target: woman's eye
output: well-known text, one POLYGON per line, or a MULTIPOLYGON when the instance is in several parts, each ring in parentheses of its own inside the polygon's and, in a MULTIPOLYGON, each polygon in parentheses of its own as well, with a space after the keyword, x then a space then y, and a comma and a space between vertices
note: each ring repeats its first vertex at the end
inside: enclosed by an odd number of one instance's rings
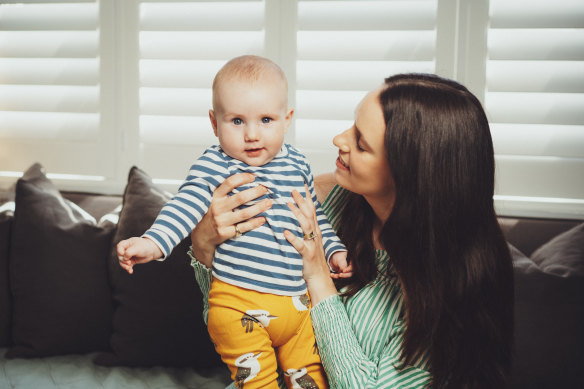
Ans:
POLYGON ((272 120, 271 118, 267 117, 263 117, 262 119, 262 123, 265 124, 269 124, 272 120))
POLYGON ((361 145, 360 142, 360 137, 358 134, 355 138, 355 142, 356 146, 359 151, 364 151, 364 150, 361 145))
POLYGON ((235 118, 232 120, 233 124, 238 125, 244 124, 243 123, 242 119, 238 118, 235 118))

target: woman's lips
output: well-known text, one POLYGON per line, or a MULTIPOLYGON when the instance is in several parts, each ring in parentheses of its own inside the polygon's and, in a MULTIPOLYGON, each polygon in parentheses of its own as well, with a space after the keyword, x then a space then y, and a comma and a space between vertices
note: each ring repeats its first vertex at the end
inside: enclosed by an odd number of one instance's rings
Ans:
POLYGON ((339 169, 343 170, 347 170, 348 172, 349 168, 348 165, 344 162, 342 158, 339 156, 336 161, 336 165, 339 169))

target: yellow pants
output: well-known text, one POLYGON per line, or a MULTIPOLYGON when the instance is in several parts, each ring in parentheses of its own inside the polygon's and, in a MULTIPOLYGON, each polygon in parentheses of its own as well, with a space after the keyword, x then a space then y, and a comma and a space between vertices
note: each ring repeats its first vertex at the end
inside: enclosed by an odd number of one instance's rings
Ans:
POLYGON ((237 287, 215 279, 212 283, 209 298, 208 330, 218 353, 231 371, 231 377, 239 388, 277 388, 277 367, 282 368, 289 388, 327 388, 328 386, 317 348, 309 313, 310 301, 307 295, 293 297, 268 294, 237 287))

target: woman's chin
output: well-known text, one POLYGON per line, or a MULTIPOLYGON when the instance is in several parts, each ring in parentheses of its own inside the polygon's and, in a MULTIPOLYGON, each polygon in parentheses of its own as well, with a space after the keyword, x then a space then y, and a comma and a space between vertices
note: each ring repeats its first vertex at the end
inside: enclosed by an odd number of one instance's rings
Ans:
POLYGON ((333 173, 333 177, 336 183, 337 184, 342 187, 346 189, 351 190, 350 189, 349 181, 347 176, 349 171, 345 170, 341 170, 341 169, 337 167, 333 173))

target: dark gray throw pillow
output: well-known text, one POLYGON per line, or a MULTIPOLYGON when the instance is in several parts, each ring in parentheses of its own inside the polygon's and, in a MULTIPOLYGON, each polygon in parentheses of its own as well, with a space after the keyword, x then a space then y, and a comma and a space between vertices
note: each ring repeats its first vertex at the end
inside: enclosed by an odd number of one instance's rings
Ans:
POLYGON ((221 362, 209 338, 207 330, 202 319, 202 296, 194 275, 187 252, 190 242, 189 236, 163 261, 155 261, 145 264, 136 265, 132 276, 120 267, 114 246, 120 241, 135 236, 140 236, 151 226, 163 205, 171 197, 162 190, 153 184, 151 178, 140 169, 133 167, 130 172, 123 199, 123 205, 109 260, 109 274, 115 306, 111 344, 112 352, 99 354, 94 362, 101 365, 153 366, 198 367, 218 366, 221 362))
MULTIPOLYGON (((584 312, 584 278, 571 270, 570 265, 559 256, 550 256, 537 263, 512 246, 511 251, 514 263, 515 289, 515 344, 512 379, 512 387, 529 388, 584 387, 584 312), (554 262, 563 264, 562 275, 557 274, 554 262), (544 262, 547 267, 541 267, 544 262)), ((568 244, 581 244, 577 241, 568 244)))
POLYGON ((7 352, 6 357, 37 357, 64 354, 94 352, 108 349, 113 307, 108 283, 106 262, 115 226, 110 223, 99 225, 88 219, 85 212, 63 198, 57 189, 46 176, 41 165, 35 164, 17 181, 15 200, 16 205, 12 227, 9 274, 13 299, 12 324, 13 345, 7 352))
POLYGON ((564 277, 579 276, 584 278, 584 222, 577 225, 569 230, 558 235, 537 249, 531 256, 532 259, 544 272, 564 277))

